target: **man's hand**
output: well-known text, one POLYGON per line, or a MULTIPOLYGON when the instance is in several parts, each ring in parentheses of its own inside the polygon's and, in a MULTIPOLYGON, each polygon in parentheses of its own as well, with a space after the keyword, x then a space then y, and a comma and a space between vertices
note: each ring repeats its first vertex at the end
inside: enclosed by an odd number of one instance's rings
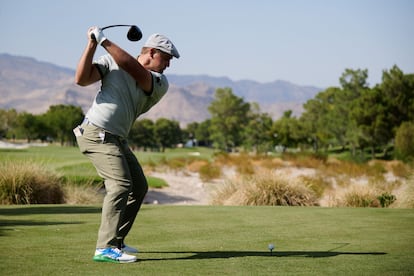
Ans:
POLYGON ((91 27, 88 31, 89 37, 94 40, 100 45, 102 45, 102 42, 106 40, 107 39, 100 28, 98 27, 91 27))

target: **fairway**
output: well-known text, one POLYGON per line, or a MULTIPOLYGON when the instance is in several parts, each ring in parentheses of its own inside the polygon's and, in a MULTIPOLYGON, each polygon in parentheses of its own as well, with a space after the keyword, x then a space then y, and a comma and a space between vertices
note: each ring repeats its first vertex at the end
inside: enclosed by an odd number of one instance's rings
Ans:
POLYGON ((408 209, 266 207, 248 207, 144 205, 127 243, 140 249, 137 263, 125 264, 93 263, 92 258, 100 216, 100 206, 33 205, 29 206, 0 206, 0 268, 3 275, 414 275, 414 210, 408 209), (276 246, 272 255, 268 249, 269 242, 276 246))

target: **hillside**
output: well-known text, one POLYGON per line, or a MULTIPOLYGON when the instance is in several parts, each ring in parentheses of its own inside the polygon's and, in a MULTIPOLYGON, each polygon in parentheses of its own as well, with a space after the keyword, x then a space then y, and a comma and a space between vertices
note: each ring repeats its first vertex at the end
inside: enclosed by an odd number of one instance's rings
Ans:
MULTIPOLYGON (((248 102, 257 102, 263 112, 267 112, 275 118, 279 117, 287 110, 292 110, 296 116, 302 112, 302 104, 316 95, 322 89, 310 86, 300 86, 284 81, 279 80, 268 83, 261 83, 248 80, 234 81, 226 77, 213 77, 205 75, 173 75, 167 74, 170 84, 169 92, 159 103, 143 117, 154 119, 162 117, 179 121, 182 124, 202 121, 210 117, 207 108, 214 97, 214 93, 217 88, 230 87, 235 95, 242 97, 248 102)), ((14 56, 7 54, 0 54, 0 109, 7 109, 14 108, 20 111, 24 111, 36 114, 45 112, 50 105, 64 104, 80 105, 85 112, 91 103, 99 87, 99 83, 88 87, 80 87, 74 83, 74 70, 39 61, 29 57, 14 56)))

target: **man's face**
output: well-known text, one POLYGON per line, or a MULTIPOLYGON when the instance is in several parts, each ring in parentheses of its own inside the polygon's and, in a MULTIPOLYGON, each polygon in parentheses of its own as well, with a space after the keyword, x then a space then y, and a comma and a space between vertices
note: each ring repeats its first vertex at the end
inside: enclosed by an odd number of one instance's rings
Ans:
POLYGON ((172 58, 172 56, 168 54, 161 51, 162 50, 155 49, 155 52, 153 56, 154 61, 153 65, 156 72, 163 73, 164 70, 170 65, 170 61, 172 58))

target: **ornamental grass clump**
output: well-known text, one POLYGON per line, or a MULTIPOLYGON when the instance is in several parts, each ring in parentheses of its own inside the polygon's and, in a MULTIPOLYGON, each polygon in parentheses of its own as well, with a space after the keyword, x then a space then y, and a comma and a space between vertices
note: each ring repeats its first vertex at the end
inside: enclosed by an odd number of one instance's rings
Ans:
POLYGON ((64 192, 61 183, 62 179, 56 174, 50 171, 43 166, 34 162, 26 161, 1 162, 0 165, 0 204, 57 204, 64 203, 64 192))
POLYGON ((276 206, 318 206, 317 198, 313 190, 310 189, 296 179, 289 178, 289 176, 276 173, 268 170, 264 171, 260 170, 253 175, 247 176, 242 176, 238 178, 230 180, 225 186, 216 193, 214 202, 212 203, 220 205, 225 205, 276 206))

